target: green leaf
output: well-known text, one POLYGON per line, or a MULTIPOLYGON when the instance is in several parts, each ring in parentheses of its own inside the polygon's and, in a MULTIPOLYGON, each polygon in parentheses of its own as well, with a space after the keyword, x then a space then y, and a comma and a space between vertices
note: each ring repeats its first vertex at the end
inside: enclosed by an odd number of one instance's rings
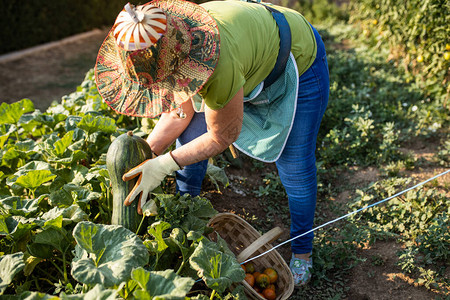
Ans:
POLYGON ((5 134, 5 135, 0 136, 0 149, 3 148, 3 147, 9 136, 9 134, 5 134))
POLYGON ((233 289, 232 293, 230 293, 223 298, 225 300, 229 300, 233 299, 234 300, 238 300, 247 299, 245 292, 245 289, 243 285, 238 285, 237 287, 233 289))
POLYGON ((57 206, 63 206, 68 207, 72 205, 77 202, 88 203, 93 200, 101 198, 101 194, 97 192, 94 192, 84 187, 79 186, 71 183, 63 185, 63 187, 51 193, 49 198, 52 205, 57 206))
POLYGON ((46 182, 53 180, 56 176, 57 175, 53 175, 51 171, 47 170, 31 170, 33 171, 29 171, 26 175, 21 176, 17 179, 15 183, 25 188, 33 190, 40 186, 46 182))
POLYGON ((82 129, 88 133, 89 134, 99 131, 109 134, 115 132, 117 128, 114 119, 108 117, 98 116, 94 116, 90 114, 89 115, 85 115, 77 125, 77 127, 82 129))
POLYGON ((54 256, 53 252, 54 248, 50 245, 46 244, 34 243, 30 243, 28 244, 27 245, 27 249, 29 253, 33 256, 44 259, 48 259, 54 256))
POLYGON ((208 287, 221 293, 235 282, 241 282, 245 277, 245 273, 236 259, 234 255, 230 254, 231 252, 226 245, 226 242, 224 248, 224 241, 217 244, 206 239, 202 239, 190 258, 190 264, 193 269, 197 271, 197 275, 203 279, 208 287))
POLYGON ((0 235, 7 235, 9 233, 9 229, 6 222, 6 216, 2 215, 0 215, 0 235))
POLYGON ((62 292, 60 296, 62 300, 70 299, 71 300, 113 300, 117 299, 117 290, 105 289, 102 285, 98 284, 95 287, 88 292, 84 294, 82 294, 66 295, 66 294, 62 292))
POLYGON ((25 161, 29 160, 34 155, 37 153, 38 147, 36 146, 36 142, 30 139, 26 139, 17 141, 13 144, 8 144, 6 147, 7 150, 3 152, 2 161, 2 165, 8 165, 7 161, 13 160, 17 158, 21 158, 25 161))
POLYGON ((62 156, 66 150, 72 143, 74 132, 72 131, 68 131, 64 136, 64 137, 54 143, 54 150, 56 154, 58 157, 62 157, 62 156))
POLYGON ((172 226, 168 223, 163 221, 160 221, 153 223, 148 230, 148 233, 154 237, 158 244, 158 251, 160 252, 164 250, 168 247, 164 240, 163 236, 163 232, 171 227, 172 226))
POLYGON ((187 294, 195 283, 192 278, 185 277, 181 277, 175 274, 173 270, 155 271, 147 271, 142 268, 138 268, 132 271, 132 279, 138 283, 140 290, 136 290, 133 294, 137 299, 161 299, 184 300, 187 294))
POLYGON ((25 291, 27 292, 22 293, 18 299, 23 300, 59 300, 59 297, 38 292, 25 291))
POLYGON ((33 256, 28 253, 26 253, 25 256, 26 257, 25 262, 25 266, 23 270, 24 271, 24 275, 27 276, 31 275, 31 274, 35 268, 40 262, 44 261, 44 259, 33 256))
POLYGON ((0 257, 0 295, 2 295, 5 290, 8 286, 13 280, 15 275, 21 271, 24 268, 25 264, 23 260, 23 252, 17 252, 19 253, 10 254, 0 257))
POLYGON ((72 263, 72 276, 78 281, 91 285, 99 283, 107 287, 111 287, 120 283, 130 278, 132 269, 145 265, 148 261, 149 256, 147 250, 142 241, 136 234, 121 226, 95 224, 90 222, 79 222, 73 230, 73 235, 77 243, 76 249, 76 255, 72 263))
POLYGON ((20 118, 23 114, 28 113, 34 111, 34 105, 31 100, 27 99, 23 99, 19 101, 11 104, 3 102, 0 106, 0 125, 7 124, 17 124, 20 118))
POLYGON ((180 227, 187 233, 191 231, 194 231, 202 235, 207 224, 207 222, 201 219, 194 215, 187 215, 183 221, 183 222, 180 227))
POLYGON ((33 241, 38 244, 50 245, 61 252, 64 252, 67 248, 71 246, 72 239, 68 235, 67 231, 63 228, 58 229, 54 228, 48 228, 38 233, 33 237, 33 241))
MULTIPOLYGON (((65 123, 65 128, 66 132, 77 129, 77 125, 82 119, 82 117, 80 116, 70 115, 66 118, 65 123)), ((82 133, 85 134, 83 133, 85 132, 80 129, 77 130, 84 132, 82 133)))
POLYGON ((73 175, 72 183, 77 185, 81 185, 85 182, 87 173, 88 173, 89 169, 86 167, 82 165, 76 165, 71 168, 73 175))
POLYGON ((31 113, 32 118, 37 122, 46 126, 53 129, 58 123, 64 121, 67 117, 66 115, 62 114, 54 113, 50 114, 46 113, 42 113, 38 111, 35 111, 32 115, 31 113))
POLYGON ((61 229, 62 227, 63 216, 61 215, 53 219, 47 220, 44 224, 43 229, 53 228, 57 229, 61 229))
POLYGON ((194 197, 191 201, 195 203, 191 209, 191 214, 196 216, 197 217, 209 221, 210 217, 211 218, 217 214, 217 212, 209 200, 205 198, 197 196, 198 197, 194 197))
POLYGON ((18 178, 25 175, 30 171, 43 170, 49 170, 51 169, 50 165, 46 162, 40 161, 32 161, 28 163, 19 168, 20 169, 16 172, 15 172, 13 176, 9 176, 6 181, 7 185, 11 186, 15 185, 18 178))
POLYGON ((100 165, 90 168, 89 171, 86 175, 86 180, 90 181, 94 179, 96 179, 103 183, 107 186, 109 186, 109 174, 106 167, 106 164, 102 164, 104 165, 100 165))
POLYGON ((34 227, 37 227, 37 224, 30 218, 26 219, 22 217, 13 217, 5 215, 0 215, 0 234, 5 235, 11 236, 15 241, 19 241, 23 237, 27 235, 34 227), (28 222, 25 224, 23 223, 28 222))
POLYGON ((46 221, 55 219, 61 216, 62 216, 62 226, 65 226, 73 222, 76 223, 88 220, 88 216, 79 206, 75 205, 71 205, 70 207, 64 208, 55 207, 42 215, 40 219, 46 220, 46 221))
POLYGON ((36 213, 39 207, 38 206, 39 202, 46 196, 42 195, 37 198, 33 199, 26 199, 15 196, 8 197, 0 200, 0 206, 4 209, 10 214, 15 215, 27 216, 31 214, 36 213))
MULTIPOLYGON (((199 228, 197 221, 193 222, 189 216, 194 216, 202 221, 206 228, 206 225, 212 216, 218 213, 213 207, 211 203, 208 199, 201 197, 193 197, 187 194, 181 196, 178 194, 174 195, 168 194, 154 193, 155 198, 160 204, 157 219, 166 221, 175 227, 182 227, 186 232, 190 231, 189 224, 196 223, 195 227, 199 228), (186 226, 179 226, 183 224, 186 226)), ((198 233, 203 234, 203 230, 198 233)))
POLYGON ((51 162, 67 165, 72 165, 76 162, 87 158, 87 153, 81 150, 76 150, 72 151, 74 149, 71 149, 74 144, 72 144, 69 148, 72 152, 67 152, 71 154, 66 157, 60 158, 49 158, 48 161, 51 162))
POLYGON ((20 176, 21 175, 26 174, 27 171, 36 170, 51 170, 51 165, 48 163, 44 161, 38 161, 32 160, 34 161, 31 161, 19 168, 19 171, 23 172, 19 174, 17 171, 15 174, 20 176))
POLYGON ((218 182, 219 183, 223 184, 226 188, 229 184, 229 181, 227 176, 223 168, 221 168, 212 164, 208 164, 206 173, 211 181, 216 187, 217 190, 220 190, 218 182))
MULTIPOLYGON (((184 266, 185 262, 187 262, 195 247, 191 247, 186 243, 187 239, 187 238, 183 230, 179 228, 174 228, 171 233, 169 237, 165 239, 166 244, 167 244, 172 251, 173 252, 181 252, 182 257, 181 266, 182 267, 184 266)), ((180 271, 179 269, 176 274, 180 274, 181 269, 180 271)))

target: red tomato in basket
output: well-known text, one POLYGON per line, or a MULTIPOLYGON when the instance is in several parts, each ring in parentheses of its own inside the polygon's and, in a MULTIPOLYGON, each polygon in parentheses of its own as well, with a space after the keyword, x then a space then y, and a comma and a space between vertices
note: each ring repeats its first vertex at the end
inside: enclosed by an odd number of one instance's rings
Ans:
POLYGON ((246 273, 244 280, 252 287, 253 287, 255 283, 255 279, 253 275, 249 273, 246 273))
POLYGON ((256 284, 262 288, 266 288, 270 283, 270 279, 269 276, 263 273, 256 278, 256 284))
POLYGON ((276 294, 274 290, 267 288, 265 289, 264 289, 262 293, 264 297, 265 298, 269 300, 275 300, 276 298, 276 294))
POLYGON ((277 271, 272 268, 266 268, 263 273, 267 275, 268 275, 269 279, 270 279, 270 283, 274 283, 276 282, 278 278, 278 274, 277 271))

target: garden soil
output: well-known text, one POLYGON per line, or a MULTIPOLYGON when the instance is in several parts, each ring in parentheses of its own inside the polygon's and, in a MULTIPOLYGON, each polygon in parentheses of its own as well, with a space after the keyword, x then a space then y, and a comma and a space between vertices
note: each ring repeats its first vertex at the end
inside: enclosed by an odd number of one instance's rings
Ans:
MULTIPOLYGON (((54 101, 60 101, 61 97, 74 91, 82 81, 86 72, 90 70, 94 65, 98 50, 107 33, 107 29, 96 29, 96 30, 64 40, 14 53, 0 56, 0 102, 11 103, 28 97, 35 103, 35 107, 43 112, 54 101)), ((404 275, 396 264, 396 252, 402 247, 394 241, 383 241, 369 247, 359 249, 359 255, 367 260, 353 268, 349 277, 347 299, 434 299, 438 295, 414 283, 414 279, 404 275)), ((263 184, 262 180, 265 174, 276 170, 275 164, 268 164, 255 171, 250 162, 241 156, 244 167, 230 167, 226 169, 230 182, 229 186, 218 191, 213 185, 207 182, 204 185, 204 196, 211 200, 215 208, 220 212, 233 212, 249 220, 254 219, 265 221, 267 214, 254 192, 263 184)), ((379 174, 375 168, 367 168, 339 176, 346 187, 351 180, 353 188, 362 187, 376 180, 379 174)), ((405 151, 413 151, 419 156, 426 158, 426 153, 436 153, 436 144, 414 145, 405 151)), ((274 214, 275 224, 284 229, 284 234, 273 244, 277 244, 289 238, 289 229, 276 214, 274 214)), ((342 203, 350 200, 355 190, 344 190, 333 200, 342 203)), ((423 180, 445 170, 420 170, 411 176, 418 177, 422 173, 423 180)), ((277 249, 287 262, 290 256, 289 245, 277 249)))

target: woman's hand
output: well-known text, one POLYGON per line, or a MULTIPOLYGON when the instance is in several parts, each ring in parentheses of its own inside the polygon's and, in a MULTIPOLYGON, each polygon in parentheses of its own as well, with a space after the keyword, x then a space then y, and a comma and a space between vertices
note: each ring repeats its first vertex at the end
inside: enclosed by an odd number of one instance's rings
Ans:
POLYGON ((151 191, 152 191, 161 184, 162 180, 168 175, 180 169, 180 168, 176 162, 172 157, 170 153, 166 153, 153 159, 149 159, 129 171, 123 175, 122 180, 125 181, 131 180, 137 176, 140 176, 134 187, 125 200, 123 205, 129 206, 139 194, 140 194, 137 210, 139 214, 142 214, 142 209, 151 191))

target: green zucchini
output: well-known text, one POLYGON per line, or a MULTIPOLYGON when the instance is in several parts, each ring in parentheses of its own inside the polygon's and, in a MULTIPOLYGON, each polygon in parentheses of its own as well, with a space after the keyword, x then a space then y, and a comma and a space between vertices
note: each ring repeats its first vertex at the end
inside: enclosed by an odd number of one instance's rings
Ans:
POLYGON ((110 177, 113 197, 112 206, 112 217, 111 224, 116 225, 121 225, 134 232, 137 230, 142 217, 137 213, 138 198, 135 199, 130 206, 125 206, 124 202, 126 198, 135 185, 139 176, 126 182, 122 181, 122 176, 131 169, 148 159, 152 158, 152 153, 150 147, 146 141, 140 137, 133 135, 132 130, 121 135, 114 140, 109 147, 106 158, 106 164, 110 177))

